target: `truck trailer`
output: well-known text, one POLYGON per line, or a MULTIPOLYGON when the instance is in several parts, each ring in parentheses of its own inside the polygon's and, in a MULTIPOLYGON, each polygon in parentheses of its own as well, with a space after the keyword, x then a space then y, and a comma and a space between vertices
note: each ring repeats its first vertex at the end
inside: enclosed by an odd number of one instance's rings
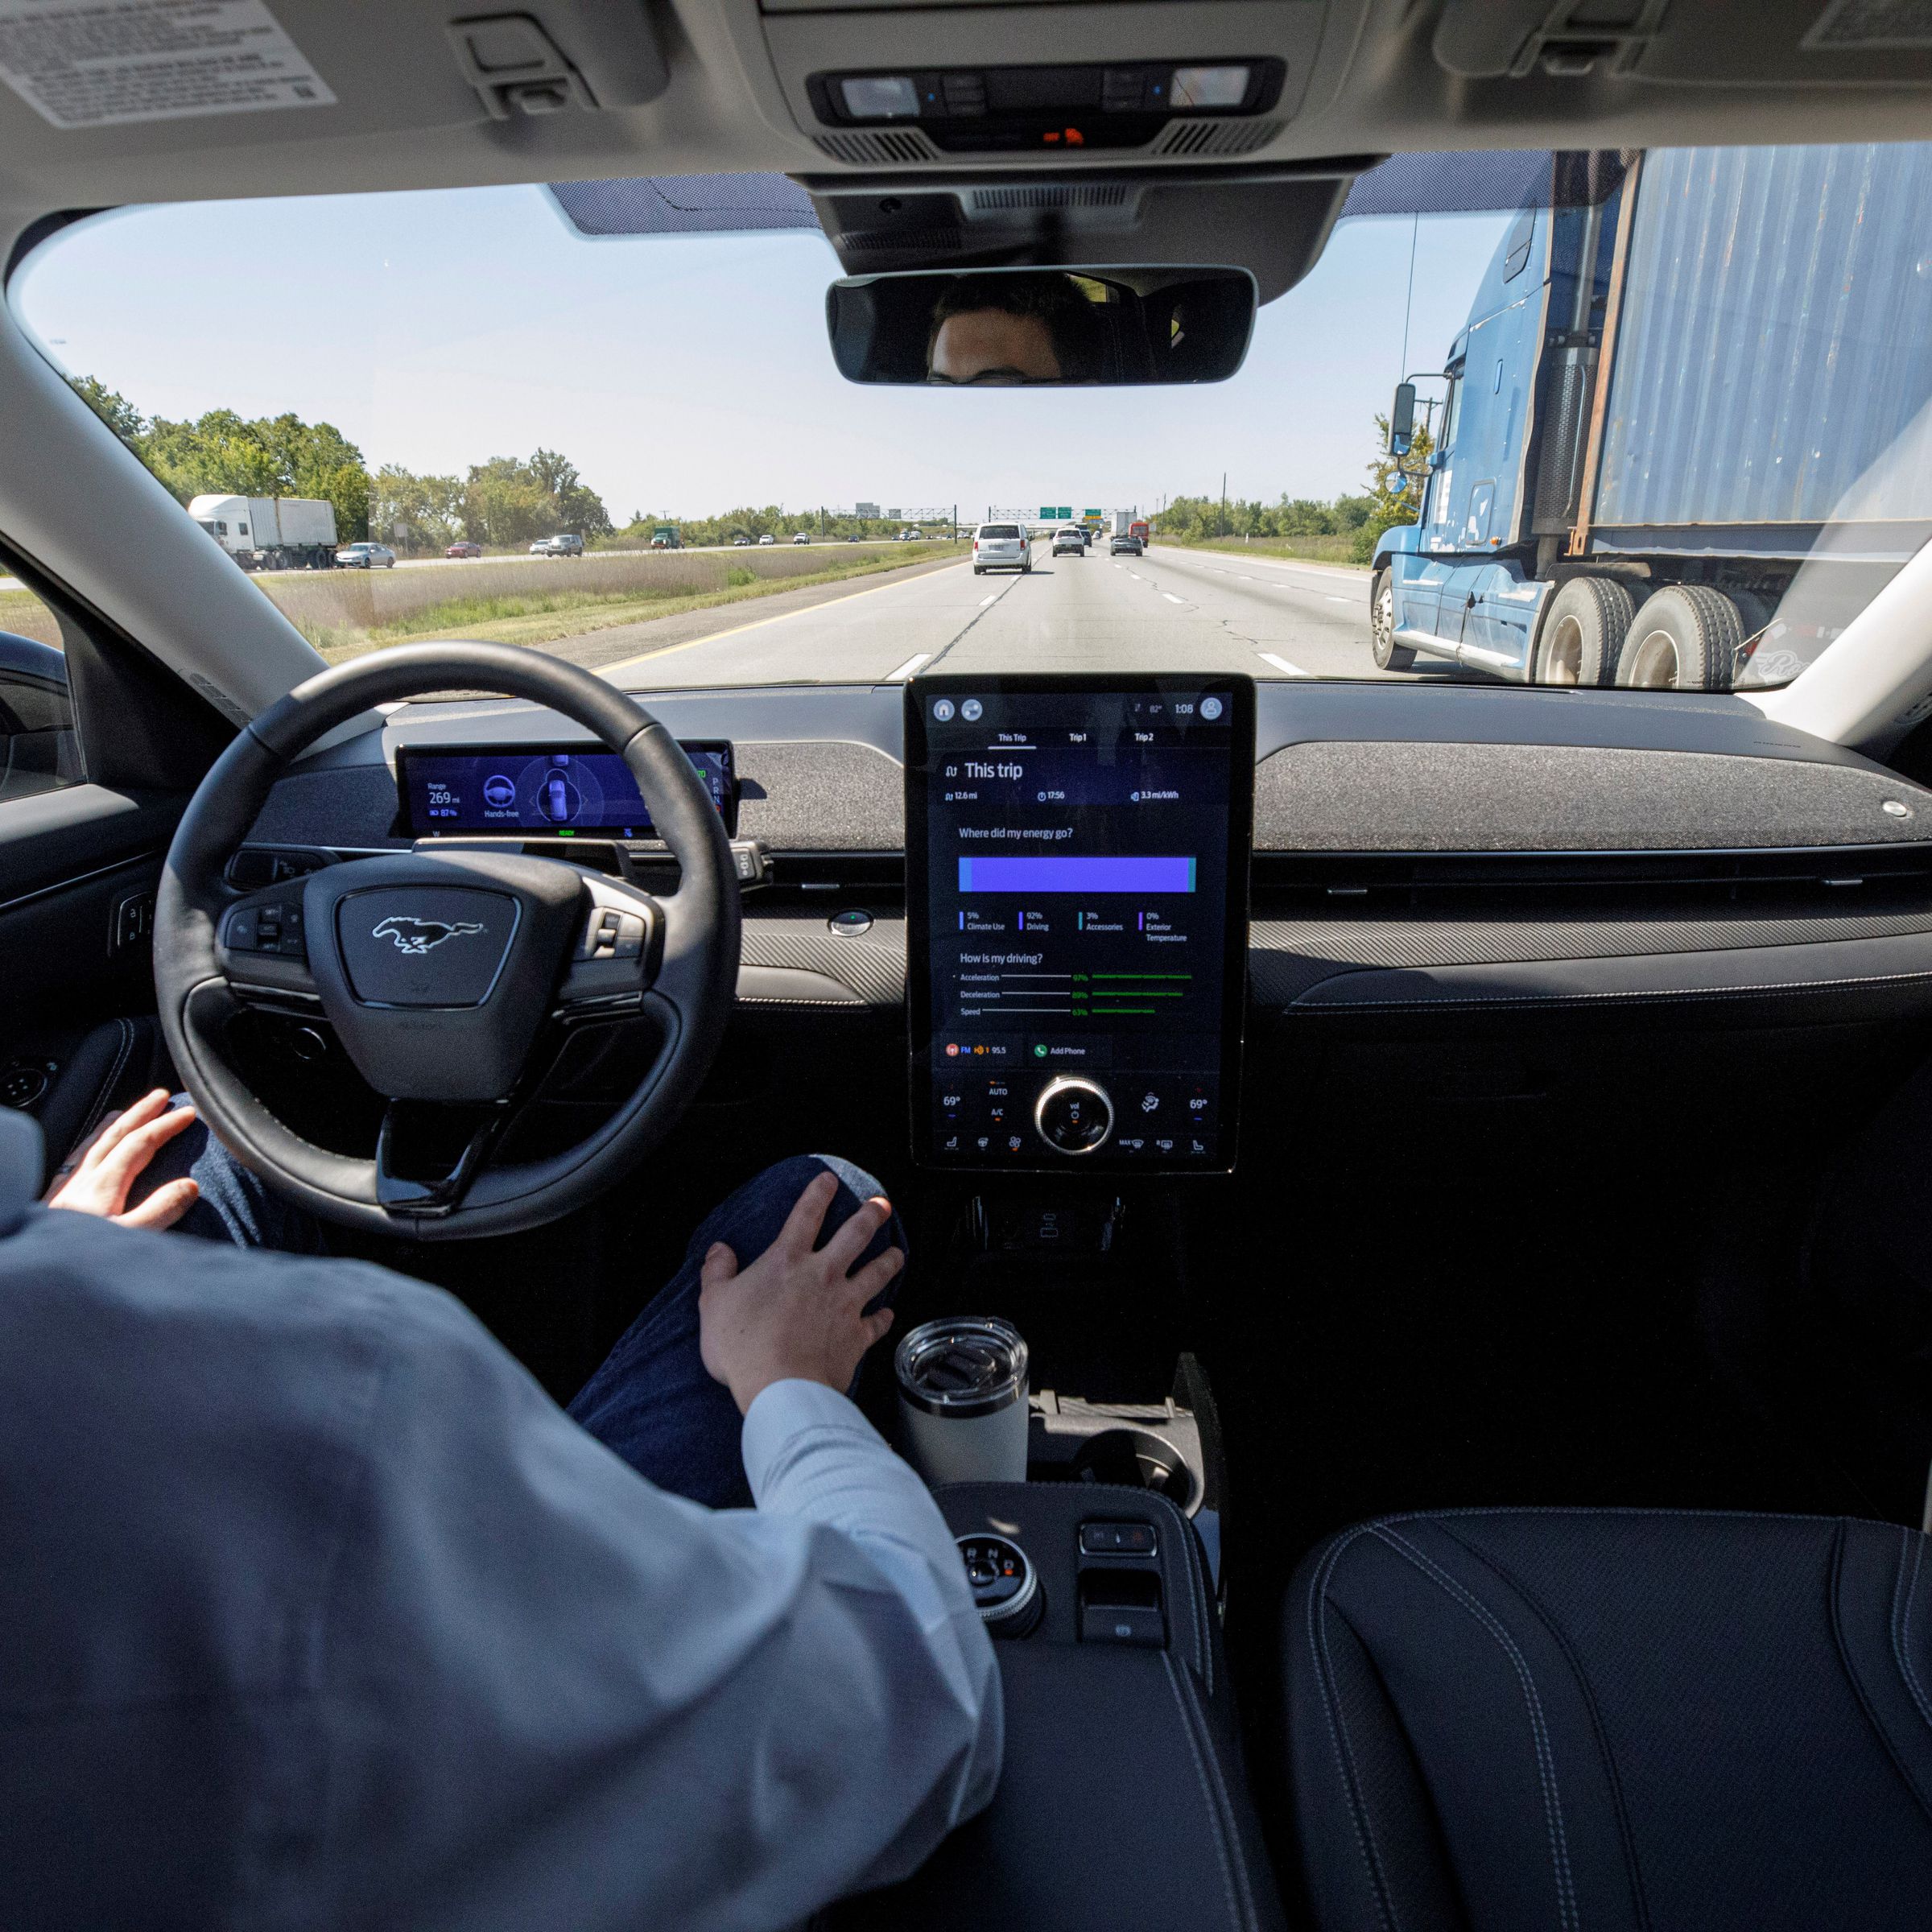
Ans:
POLYGON ((1932 145, 1678 150, 1553 156, 1547 197, 1522 209, 1505 232, 1439 376, 1404 382, 1391 411, 1389 448, 1400 459, 1416 448, 1417 382, 1447 384, 1424 402, 1435 420, 1416 522, 1385 532, 1374 555, 1369 601, 1375 663, 1400 671, 1428 654, 1517 682, 1715 690, 1785 682, 1825 646, 1932 532, 1932 331, 1918 325, 1926 303, 1922 249, 1903 244, 1932 203, 1932 145))
POLYGON ((332 568, 337 538, 333 506, 325 500, 254 498, 236 495, 204 494, 191 500, 188 513, 246 569, 332 568))

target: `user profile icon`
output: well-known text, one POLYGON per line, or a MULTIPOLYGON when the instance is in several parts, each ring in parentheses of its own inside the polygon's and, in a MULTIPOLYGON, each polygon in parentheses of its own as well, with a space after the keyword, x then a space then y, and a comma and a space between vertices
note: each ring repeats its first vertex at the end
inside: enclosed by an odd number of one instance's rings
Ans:
POLYGON ((1208 696, 1202 700, 1199 708, 1201 717, 1211 721, 1219 718, 1224 708, 1222 702, 1218 697, 1208 696))
POLYGON ((955 714, 955 708, 952 700, 942 698, 935 701, 932 708, 932 714, 936 721, 943 722, 951 721, 955 714))
POLYGON ((516 793, 514 782, 508 777, 501 774, 490 775, 485 781, 483 788, 483 794, 486 804, 495 809, 505 809, 514 803, 516 793))
POLYGON ((963 702, 960 709, 962 717, 968 722, 977 721, 983 714, 983 707, 980 700, 974 699, 968 699, 963 702))

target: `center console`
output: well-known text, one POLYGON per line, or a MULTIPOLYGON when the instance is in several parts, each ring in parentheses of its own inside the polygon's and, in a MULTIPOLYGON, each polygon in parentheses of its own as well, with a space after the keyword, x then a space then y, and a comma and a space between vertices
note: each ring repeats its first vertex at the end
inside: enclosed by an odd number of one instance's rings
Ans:
POLYGON ((939 1932, 1120 1932, 1124 1926, 1185 1926, 1191 1932, 1273 1932, 1283 1922, 1257 1818, 1245 1784, 1213 1597, 1191 1526, 1165 1499, 1138 1489, 976 1482, 939 1488, 935 1497, 956 1534, 1002 1670, 1005 1733, 1001 1781, 989 1809, 954 1833, 910 1880, 843 1903, 826 1917, 829 1927, 939 1932))
MULTIPOLYGON (((1075 1310, 1117 1323, 1130 1273, 1118 1236, 1124 1224, 1140 1231, 1140 1271, 1158 1253, 1163 1195, 1206 1203, 1236 1155, 1254 732, 1253 685, 1238 676, 937 676, 914 680, 906 695, 908 968, 913 1150, 943 1197, 966 1196, 951 1291, 989 1311, 927 1320, 902 1335, 894 1355, 898 1440, 945 1513, 1003 1675, 1004 1769, 996 1798, 906 1884, 840 1905, 830 1925, 1113 1932, 1127 1925, 1274 1928, 1281 1913, 1245 1776, 1217 1616, 1218 1442, 1203 1374, 1185 1352, 1166 1402, 1082 1401, 1039 1387, 1024 1331, 1033 1324, 1078 1374, 1096 1365, 1075 1310)), ((1136 1395, 1150 1351, 1140 1348, 1132 1381, 1116 1372, 1100 1395, 1136 1395)))

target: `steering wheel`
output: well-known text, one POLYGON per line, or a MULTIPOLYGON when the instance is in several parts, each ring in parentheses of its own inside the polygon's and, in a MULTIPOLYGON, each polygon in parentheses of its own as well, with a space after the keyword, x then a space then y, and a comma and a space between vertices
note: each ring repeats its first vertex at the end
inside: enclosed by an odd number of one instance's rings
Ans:
POLYGON ((733 1005, 740 943, 739 895, 724 822, 687 757, 663 725, 609 682, 539 653, 496 644, 398 646, 326 671, 303 683, 239 733, 200 785, 173 838, 157 898, 153 962, 160 1019, 177 1071, 211 1132, 280 1193, 330 1222, 368 1231, 447 1240, 539 1226, 584 1203, 634 1166, 679 1117, 709 1065, 733 1005), (373 704, 436 691, 482 689, 530 700, 561 712, 623 758, 682 874, 676 893, 661 898, 584 867, 508 850, 419 848, 337 863, 303 877, 245 893, 224 877, 275 783, 300 751, 373 704), (250 1007, 326 1019, 355 1069, 388 1102, 373 1158, 353 1158, 317 1147, 275 1117, 217 1049, 226 1022, 250 1007), (562 1152, 512 1162, 492 1158, 572 1034, 585 1026, 638 1017, 654 1019, 663 1041, 638 1085, 596 1132, 562 1152))

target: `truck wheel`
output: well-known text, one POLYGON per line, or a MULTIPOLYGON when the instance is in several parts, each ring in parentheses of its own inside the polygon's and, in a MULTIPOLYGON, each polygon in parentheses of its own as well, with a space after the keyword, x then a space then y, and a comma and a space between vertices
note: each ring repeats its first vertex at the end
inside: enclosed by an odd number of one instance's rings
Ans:
POLYGON ((1414 667, 1416 654, 1414 650, 1395 643, 1391 574, 1386 568, 1376 573, 1371 586, 1371 642, 1373 659, 1379 669, 1403 672, 1414 667))
POLYGON ((1732 687, 1744 632, 1738 608, 1725 594, 1704 585, 1673 585, 1647 599, 1629 627, 1616 667, 1616 684, 1634 688, 1727 691, 1732 687))
POLYGON ((1530 681, 1539 685, 1603 687, 1616 682, 1619 654, 1634 617, 1635 602, 1629 588, 1614 578, 1587 576, 1571 578, 1559 586, 1551 598, 1538 636, 1530 681))

